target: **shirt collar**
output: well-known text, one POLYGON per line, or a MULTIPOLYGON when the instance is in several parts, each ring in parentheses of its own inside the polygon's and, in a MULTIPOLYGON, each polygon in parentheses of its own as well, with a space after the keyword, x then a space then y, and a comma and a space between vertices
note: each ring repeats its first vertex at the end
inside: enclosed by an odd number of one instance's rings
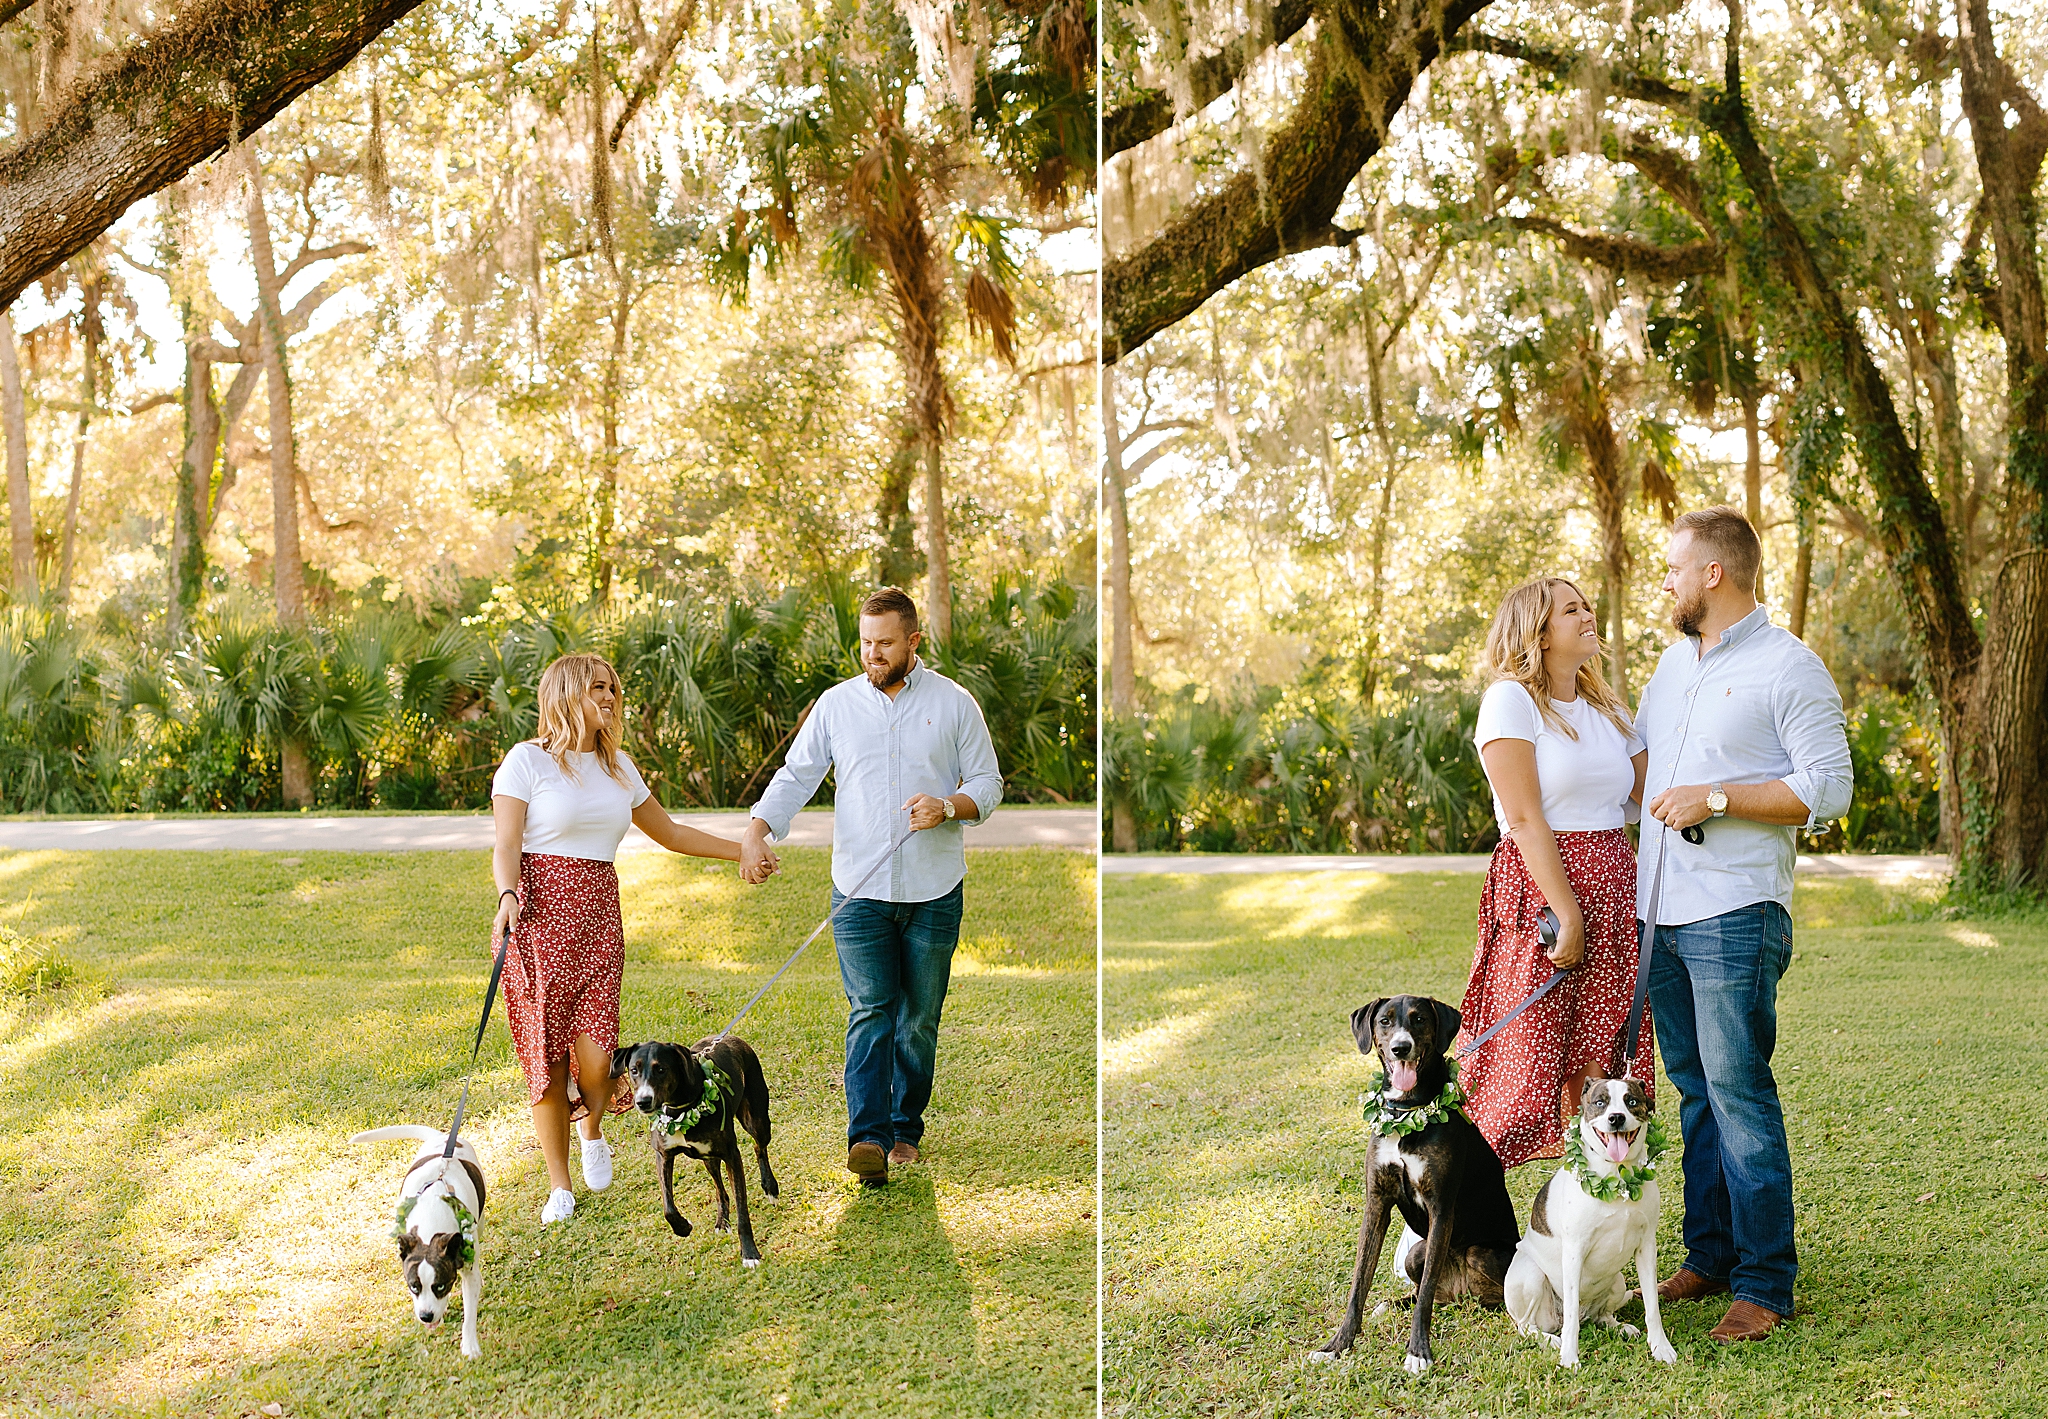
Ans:
MULTIPOLYGON (((1716 645, 1716 649, 1738 644, 1769 623, 1767 608, 1760 602, 1753 610, 1731 626, 1723 631, 1716 645)), ((1696 658, 1704 658, 1697 651, 1696 658)), ((1701 638, 1693 637, 1696 642, 1701 638)))
MULTIPOLYGON (((913 654, 912 661, 903 683, 903 688, 893 700, 885 691, 874 686, 871 681, 867 681, 871 692, 892 703, 900 699, 901 695, 917 687, 927 672, 920 657, 913 654)), ((861 679, 867 680, 864 674, 861 679)))

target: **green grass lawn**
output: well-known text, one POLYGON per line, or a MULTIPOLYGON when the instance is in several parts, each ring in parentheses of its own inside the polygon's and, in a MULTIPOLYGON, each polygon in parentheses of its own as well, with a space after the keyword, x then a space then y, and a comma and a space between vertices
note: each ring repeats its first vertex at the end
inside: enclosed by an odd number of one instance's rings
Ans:
MULTIPOLYGON (((456 1318, 427 1333, 410 1316, 386 1233, 411 1144, 347 1145, 351 1132, 392 1121, 446 1125, 486 980, 491 888, 486 854, 0 853, 0 924, 47 939, 106 987, 0 1007, 0 1413, 253 1414, 273 1402, 287 1415, 1087 1415, 1095 1412, 1094 876, 1089 855, 1049 849, 971 852, 967 916, 941 1036, 926 1163, 871 1191, 844 1174, 843 1001, 829 939, 822 939, 740 1030, 761 1053, 772 1094, 779 1202, 750 1189, 764 1266, 743 1271, 733 1236, 711 1231, 710 1185, 700 1168, 677 1168, 678 1201, 698 1230, 677 1240, 661 1220, 654 1163, 637 1116, 610 1122, 618 1180, 544 1235, 537 1220, 547 1183, 500 1009, 486 1040, 467 1127, 489 1176, 480 1362, 460 1361, 456 1318)), ((825 911, 827 853, 794 849, 766 888, 743 888, 728 867, 658 854, 625 857, 625 1038, 692 1041, 719 1028, 825 911)))
MULTIPOLYGON (((1575 1374, 1498 1312, 1447 1304, 1436 1310, 1433 1371, 1412 1380, 1402 1369, 1408 1316, 1395 1309, 1368 1321, 1352 1357, 1328 1368, 1305 1360, 1336 1328, 1356 1243, 1366 1138, 1357 1109, 1369 1069, 1349 1035, 1349 1010, 1378 996, 1409 992, 1460 1000, 1471 958, 1478 875, 1105 878, 1104 893, 1104 1415, 1943 1415, 2048 1413, 2048 1075, 2041 1063, 2048 1040, 2048 926, 1946 919, 1866 883, 1801 880, 1795 900, 1796 956, 1781 986, 1777 1066, 1793 1150, 1800 1258, 1796 1319, 1767 1342, 1722 1350, 1707 1339, 1725 1300, 1665 1308, 1678 1366, 1652 1366, 1644 1343, 1588 1331, 1575 1374)), ((1662 1265, 1676 1266, 1682 1185, 1675 1149, 1663 1172, 1662 1265)), ((1535 1161, 1508 1175, 1524 1227, 1530 1198, 1555 1165, 1535 1161)), ((1659 1098, 1676 1134, 1675 1096, 1665 1083, 1659 1098)), ((1384 1263, 1373 1294, 1394 1295, 1384 1263)))

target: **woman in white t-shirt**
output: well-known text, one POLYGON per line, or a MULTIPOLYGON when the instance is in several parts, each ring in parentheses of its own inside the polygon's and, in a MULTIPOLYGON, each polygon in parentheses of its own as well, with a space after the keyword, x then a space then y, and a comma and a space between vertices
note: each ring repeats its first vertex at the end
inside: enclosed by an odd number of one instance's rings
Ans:
POLYGON ((1613 1057, 1632 1000, 1638 955, 1635 922, 1635 859, 1623 826, 1638 815, 1648 756, 1622 701, 1603 683, 1596 613, 1583 591, 1561 578, 1540 578, 1510 592, 1489 627, 1484 656, 1492 681, 1483 698, 1474 735, 1493 793, 1501 837, 1490 864, 1479 912, 1477 948, 1462 1008, 1462 1036, 1476 1039, 1560 967, 1571 973, 1466 1062, 1462 1074, 1469 1115, 1508 1166, 1561 1153, 1564 1117, 1577 1114, 1582 1083, 1591 1072, 1619 1069, 1613 1057), (1560 920, 1557 944, 1546 956, 1536 933, 1546 903, 1560 920))
POLYGON ((538 738, 513 746, 496 773, 492 786, 495 827, 494 875, 500 891, 493 943, 512 933, 502 980, 508 1016, 552 1190, 540 1217, 544 1225, 567 1218, 575 1208, 568 1167, 569 1124, 580 1123, 582 1176, 591 1190, 603 1190, 612 1178, 611 1152, 602 1136, 602 1113, 630 1108, 630 1099, 614 1099, 610 1069, 618 1038, 623 955, 623 927, 614 857, 630 823, 671 852, 738 862, 741 844, 676 823, 653 797, 630 757, 620 749, 621 686, 613 666, 595 654, 570 654, 553 661, 539 680, 538 738))

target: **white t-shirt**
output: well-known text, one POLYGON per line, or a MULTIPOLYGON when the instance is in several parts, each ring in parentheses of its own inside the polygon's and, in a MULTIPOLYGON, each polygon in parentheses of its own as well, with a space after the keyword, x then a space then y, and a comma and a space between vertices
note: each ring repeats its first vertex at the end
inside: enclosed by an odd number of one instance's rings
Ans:
POLYGON ((528 804, 521 850, 525 852, 612 862, 631 821, 632 812, 651 795, 630 757, 621 751, 617 758, 625 780, 623 784, 605 772, 595 752, 570 752, 567 757, 576 777, 565 774, 552 755, 534 741, 515 744, 493 777, 492 793, 518 799, 528 804))
MULTIPOLYGON (((1625 807, 1635 786, 1632 756, 1646 747, 1632 729, 1624 734, 1600 710, 1582 698, 1569 702, 1551 700, 1555 711, 1578 733, 1576 741, 1562 734, 1543 719, 1530 692, 1517 681, 1497 681, 1484 693, 1473 737, 1480 749, 1493 740, 1509 737, 1534 743, 1543 816, 1552 831, 1596 831, 1622 827, 1631 816, 1625 807)), ((1509 828, 1497 792, 1494 798, 1495 814, 1504 836, 1509 828)))

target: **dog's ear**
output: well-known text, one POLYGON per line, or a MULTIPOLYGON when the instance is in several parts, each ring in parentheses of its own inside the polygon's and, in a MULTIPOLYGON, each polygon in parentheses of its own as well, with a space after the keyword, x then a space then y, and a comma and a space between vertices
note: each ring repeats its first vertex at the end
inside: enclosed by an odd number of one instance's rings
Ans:
POLYGON ((1351 1023, 1357 1047, 1361 1053, 1369 1054, 1373 1053, 1373 1022, 1380 1008, 1387 1004, 1390 998, 1380 998, 1355 1010, 1351 1016, 1351 1023))
POLYGON ((1455 1008, 1440 1000, 1432 1000, 1439 1032, 1438 1046, 1441 1051, 1448 1052, 1462 1024, 1462 1014, 1455 1008))
POLYGON ((625 1045, 615 1049, 612 1054, 610 1069, 611 1077, 615 1079, 627 1076, 630 1055, 640 1046, 636 1045, 625 1045))

